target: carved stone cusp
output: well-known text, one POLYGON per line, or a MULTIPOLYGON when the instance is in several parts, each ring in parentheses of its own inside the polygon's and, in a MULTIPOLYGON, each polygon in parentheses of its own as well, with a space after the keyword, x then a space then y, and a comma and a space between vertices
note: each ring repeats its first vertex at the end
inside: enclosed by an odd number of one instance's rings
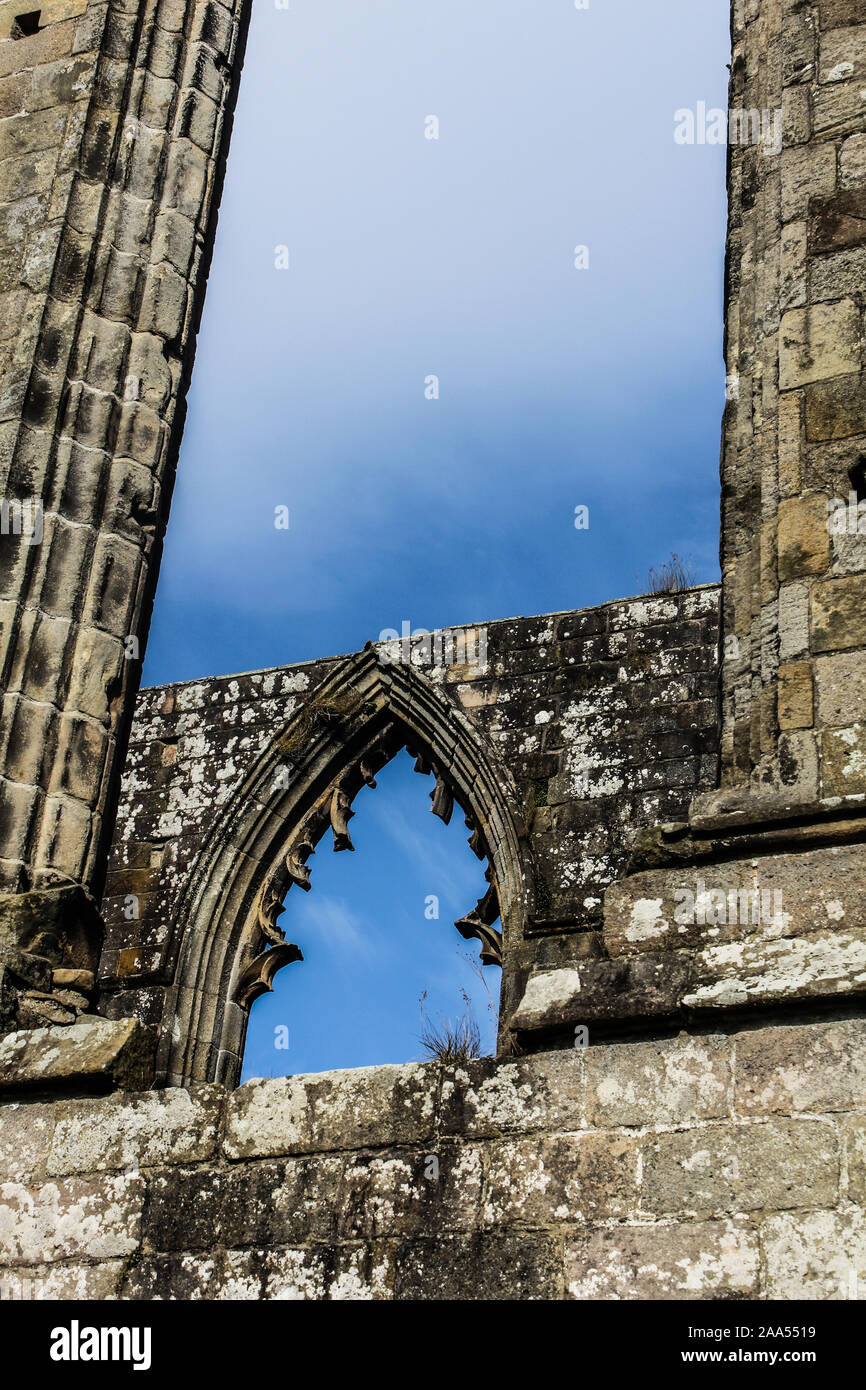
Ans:
POLYGON ((431 804, 431 812, 438 817, 447 825, 452 817, 454 801, 452 792, 442 777, 438 776, 434 790, 430 794, 431 804))
POLYGON ((364 782, 371 788, 376 788, 376 775, 391 759, 396 751, 395 742, 395 732, 393 728, 388 728, 366 749, 361 758, 359 766, 360 774, 364 782))
POLYGON ((493 964, 502 965, 502 936, 500 931, 493 927, 485 924, 473 912, 455 923, 456 928, 465 939, 477 938, 481 943, 481 960, 484 965, 493 964))
POLYGON ((423 775, 429 775, 432 770, 432 766, 426 754, 418 749, 413 745, 407 744, 407 751, 409 755, 415 758, 414 771, 423 775))
POLYGON ((314 852, 311 842, 305 838, 300 841, 290 849, 285 862, 291 881, 305 891, 309 891, 311 887, 310 878, 310 869, 306 861, 314 852))
POLYGON ((236 990, 236 1002, 243 1007, 247 1007, 262 994, 273 991, 272 979, 285 964, 304 959, 298 945, 283 942, 257 955, 241 973, 236 990))
POLYGON ((466 940, 476 938, 482 943, 481 958, 483 964, 502 964, 502 934, 492 926, 501 913, 495 884, 491 882, 490 887, 469 914, 455 923, 456 928, 466 940))
POLYGON ((348 794, 341 788, 336 788, 332 796, 330 806, 330 820, 334 835, 334 851, 348 850, 353 851, 354 847, 348 832, 348 822, 354 815, 348 794))
POLYGON ((483 859, 486 857, 486 851, 480 829, 475 823, 471 816, 465 816, 465 824, 472 832, 468 840, 469 846, 478 859, 483 859))
POLYGON ((485 925, 491 925, 500 917, 500 908, 497 889, 495 883, 491 881, 491 872, 489 868, 485 875, 488 879, 490 885, 469 916, 476 917, 485 925))
POLYGON ((257 909, 257 919, 259 927, 267 940, 275 944, 283 943, 285 934, 277 924, 277 919, 284 910, 281 895, 271 883, 264 888, 257 909))

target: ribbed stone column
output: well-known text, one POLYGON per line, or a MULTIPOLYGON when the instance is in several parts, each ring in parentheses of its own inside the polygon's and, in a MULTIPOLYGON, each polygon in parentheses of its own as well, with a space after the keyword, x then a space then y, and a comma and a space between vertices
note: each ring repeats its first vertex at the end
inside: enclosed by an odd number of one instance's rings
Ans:
MULTIPOLYGON (((47 955, 50 966, 64 965, 71 926, 54 929, 49 950, 36 924, 22 935, 24 919, 39 924, 38 895, 47 893, 52 922, 87 918, 87 895, 100 893, 126 737, 138 683, 182 420, 182 405, 207 269, 244 21, 242 0, 226 5, 213 0, 51 0, 38 11, 17 17, 9 4, 0 31, 0 200, 6 205, 0 244, 0 369, 0 497, 4 506, 0 539, 0 891, 0 949, 47 955)), ((0 972, 27 964, 8 954, 0 959, 0 972)))

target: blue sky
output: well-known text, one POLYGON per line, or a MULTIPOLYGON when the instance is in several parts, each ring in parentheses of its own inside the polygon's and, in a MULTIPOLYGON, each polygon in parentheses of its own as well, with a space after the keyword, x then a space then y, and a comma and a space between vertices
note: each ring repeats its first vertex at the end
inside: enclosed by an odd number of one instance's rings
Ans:
POLYGON ((458 807, 448 827, 430 814, 429 794, 434 779, 414 773, 412 761, 404 751, 377 776, 377 789, 363 789, 356 799, 351 829, 355 852, 334 854, 327 835, 311 860, 313 888, 306 895, 292 888, 280 925, 304 951, 304 961, 287 966, 276 978, 274 991, 253 1005, 245 1055, 244 1078, 425 1058, 419 1039, 421 994, 427 992, 424 1008, 435 1023, 454 1022, 466 1012, 459 990, 465 989, 483 1036, 484 1051, 494 1052, 499 982, 499 967, 485 967, 486 988, 469 961, 478 959, 478 943, 464 941, 453 925, 485 892, 484 866, 467 847, 467 831, 458 807))
MULTIPOLYGON (((578 607, 645 590, 648 570, 675 551, 691 559, 701 582, 717 578, 719 433, 723 401, 722 278, 725 215, 724 148, 674 144, 674 110, 726 104, 729 0, 591 0, 587 11, 566 0, 291 0, 287 10, 256 0, 144 678, 150 684, 275 665, 358 649, 386 628, 439 626, 578 607), (574 529, 574 508, 590 507, 589 530, 574 529), (589 248, 589 269, 573 267, 577 245, 589 248), (278 506, 289 507, 289 530, 273 526, 278 506), (424 395, 429 376, 439 377, 438 400, 424 395), (429 115, 439 119, 438 139, 425 139, 429 115), (287 247, 289 269, 277 269, 278 247, 287 247)), ((277 998, 255 1005, 248 1052, 263 1072, 403 1059, 415 1054, 404 1005, 418 982, 401 952, 419 924, 416 901, 479 870, 457 831, 430 817, 423 780, 396 764, 372 798, 368 851, 316 863, 313 893, 280 920, 309 957, 277 977, 277 998), (292 1011, 299 1048, 275 1058, 258 1018, 274 1007, 292 1011), (314 975, 313 953, 334 981, 356 979, 337 1009, 325 988, 314 1009, 299 980, 314 975), (330 944, 340 934, 369 952, 344 976, 330 944), (311 1027, 329 1009, 328 1027, 311 1027)), ((475 982, 452 926, 433 1008, 455 1013, 459 986, 475 982)))

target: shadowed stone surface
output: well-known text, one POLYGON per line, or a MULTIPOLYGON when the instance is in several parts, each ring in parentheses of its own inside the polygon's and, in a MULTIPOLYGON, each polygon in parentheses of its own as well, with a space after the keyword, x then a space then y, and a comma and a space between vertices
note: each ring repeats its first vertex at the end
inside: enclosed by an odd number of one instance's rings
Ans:
POLYGON ((114 1087, 143 1090, 153 1081, 153 1036, 134 1019, 112 1021, 90 1016, 70 1027, 39 1029, 9 1034, 0 1040, 0 1090, 10 1092, 25 1090, 38 1091, 62 1085, 72 1088, 105 1090, 114 1087))

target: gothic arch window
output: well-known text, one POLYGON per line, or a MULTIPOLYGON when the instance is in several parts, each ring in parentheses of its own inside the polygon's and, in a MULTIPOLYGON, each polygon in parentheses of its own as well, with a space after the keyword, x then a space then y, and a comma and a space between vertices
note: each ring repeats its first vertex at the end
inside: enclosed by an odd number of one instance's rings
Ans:
POLYGON ((269 945, 252 964, 250 987, 253 993, 243 1053, 242 1079, 419 1060, 436 1053, 426 1052, 420 1034, 433 1029, 440 1047, 448 1038, 454 1047, 458 1028, 476 1029, 479 1052, 495 1052, 501 952, 497 897, 491 890, 489 861, 477 857, 467 841, 478 841, 463 812, 423 758, 403 748, 355 795, 348 843, 329 827, 308 860, 310 891, 291 885, 277 923, 287 942, 269 945), (304 957, 273 976, 269 962, 283 944, 296 944, 304 957), (481 902, 481 912, 467 910, 481 902))
POLYGON ((278 970, 300 958, 299 947, 284 935, 279 921, 287 894, 308 892, 312 881, 311 857, 325 835, 338 851, 351 850, 352 803, 362 787, 373 785, 380 770, 404 747, 412 753, 418 770, 433 775, 432 809, 444 819, 463 815, 471 849, 487 866, 487 889, 456 924, 463 937, 480 940, 483 961, 503 964, 501 1019, 512 996, 513 960, 531 909, 532 875, 525 835, 525 816, 513 780, 444 692, 411 666, 383 664, 378 650, 372 647, 340 664, 301 711, 275 737, 216 822, 192 870, 180 907, 178 964, 160 1049, 161 1072, 169 1085, 208 1080, 237 1081, 250 1004, 270 987, 278 970))

